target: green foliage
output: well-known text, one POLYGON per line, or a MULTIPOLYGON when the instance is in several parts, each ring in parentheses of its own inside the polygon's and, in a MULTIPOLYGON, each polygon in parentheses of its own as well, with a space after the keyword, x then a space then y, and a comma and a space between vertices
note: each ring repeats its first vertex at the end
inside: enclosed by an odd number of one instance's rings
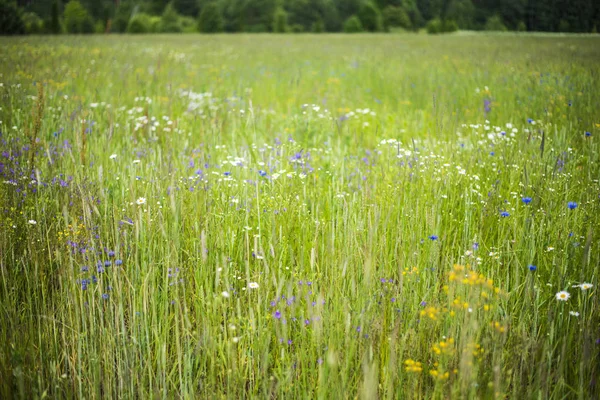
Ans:
POLYGON ((291 33, 302 33, 304 32, 304 28, 302 25, 298 24, 291 24, 289 28, 291 33))
POLYGON ((273 31, 277 33, 284 33, 288 31, 287 20, 287 15, 286 11, 282 8, 278 8, 275 13, 274 18, 273 27, 273 31))
POLYGON ((451 20, 447 20, 443 21, 438 19, 435 19, 428 22, 426 26, 426 29, 429 34, 436 34, 449 33, 454 32, 458 30, 458 26, 455 21, 451 20))
POLYGON ((215 33, 223 31, 223 21, 221 13, 216 3, 210 2, 204 6, 199 16, 198 23, 198 31, 205 33, 215 33))
POLYGON ((22 10, 17 6, 15 2, 7 0, 0 0, 0 35, 17 35, 26 33, 26 29, 23 17, 22 10))
POLYGON ((346 20, 344 24, 344 32, 349 33, 359 33, 364 31, 361 21, 356 15, 353 15, 346 20))
POLYGON ((382 14, 384 26, 386 30, 391 27, 400 27, 408 30, 412 28, 412 23, 410 18, 407 12, 402 7, 392 6, 388 6, 383 10, 382 14))
POLYGON ((486 21, 485 28, 486 31, 507 31, 507 29, 502 20, 499 16, 496 15, 491 17, 486 21))
POLYGON ((36 14, 32 12, 25 12, 22 17, 25 28, 26 33, 31 34, 40 34, 44 31, 43 23, 42 19, 36 14))
POLYGON ((471 0, 453 0, 450 4, 447 13, 447 18, 451 20, 455 21, 460 29, 475 29, 475 7, 471 0))
POLYGON ((154 30, 152 30, 153 22, 151 16, 145 13, 136 13, 130 20, 127 29, 127 33, 135 34, 139 34, 150 33, 154 30))
POLYGON ((359 11, 358 16, 360 20, 362 26, 364 30, 371 32, 377 32, 382 30, 382 19, 381 14, 375 4, 367 0, 362 6, 359 11))
POLYGON ((517 26, 517 31, 522 32, 528 31, 527 30, 526 24, 522 21, 519 21, 518 25, 517 26))
POLYGON ((199 0, 172 0, 174 8, 179 14, 192 17, 197 17, 199 13, 199 0))
POLYGON ((180 17, 177 13, 171 1, 165 8, 161 18, 160 23, 159 31, 165 33, 177 33, 182 32, 182 28, 180 24, 180 17))
POLYGON ((61 32, 61 29, 59 17, 59 9, 58 0, 53 0, 51 8, 51 15, 49 25, 49 33, 58 34, 61 32))
POLYGON ((191 17, 183 16, 182 15, 179 19, 179 23, 183 32, 186 33, 193 33, 197 32, 197 24, 198 26, 197 20, 191 17))
POLYGON ((123 33, 127 31, 129 24, 131 18, 133 13, 133 3, 129 0, 124 0, 120 2, 120 3, 116 10, 116 12, 112 24, 111 28, 113 32, 123 33))
POLYGON ((65 7, 63 15, 65 27, 68 33, 85 34, 93 33, 95 29, 93 21, 87 10, 83 6, 79 0, 70 0, 65 7))

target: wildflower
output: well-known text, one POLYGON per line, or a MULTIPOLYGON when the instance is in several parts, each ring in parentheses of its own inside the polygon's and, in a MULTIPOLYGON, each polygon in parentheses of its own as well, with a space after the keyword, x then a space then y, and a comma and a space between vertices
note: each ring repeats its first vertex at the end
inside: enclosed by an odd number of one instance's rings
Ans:
POLYGON ((430 235, 429 238, 430 240, 434 241, 438 239, 438 236, 436 235, 430 235))
POLYGON ((274 318, 279 319, 281 319, 281 312, 278 310, 273 314, 274 318))
POLYGON ((238 343, 240 339, 239 337, 233 337, 232 339, 233 343, 238 343))
POLYGON ((225 298, 229 298, 230 296, 230 295, 227 291, 223 291, 222 293, 221 291, 221 296, 225 298))
POLYGON ((531 203, 532 199, 531 197, 523 197, 522 200, 523 203, 527 205, 530 203, 531 203))
POLYGON ((259 284, 255 282, 250 282, 248 285, 249 288, 253 289, 257 289, 259 286, 259 284))
POLYGON ((260 176, 265 177, 267 174, 267 172, 263 170, 259 170, 258 172, 260 176))
POLYGON ((580 312, 570 311, 569 310, 569 314, 572 316, 579 317, 580 314, 578 313, 580 312))
POLYGON ((103 295, 102 293, 102 299, 107 300, 109 297, 108 293, 104 293, 103 295))
POLYGON ((591 136, 591 132, 587 131, 584 133, 586 137, 590 137, 591 136))
POLYGON ((588 283, 583 283, 579 285, 575 285, 574 287, 578 287, 583 291, 591 289, 593 286, 592 284, 588 283))
POLYGON ((117 158, 117 154, 111 154, 109 158, 114 160, 115 159, 117 158))
POLYGON ((578 206, 579 205, 575 202, 568 202, 567 207, 568 205, 568 208, 572 210, 573 209, 577 208, 578 206))
POLYGON ((566 301, 570 298, 570 294, 568 292, 564 291, 557 292, 555 296, 557 300, 562 301, 566 301))
POLYGON ((508 217, 511 215, 508 212, 504 211, 503 211, 500 213, 501 217, 508 217))
POLYGON ((136 202, 138 205, 142 205, 146 203, 146 198, 141 197, 137 199, 136 202))
POLYGON ((530 265, 528 266, 529 270, 533 272, 537 270, 537 266, 533 265, 530 265))
POLYGON ((115 262, 115 265, 118 266, 122 265, 122 261, 121 259, 117 259, 115 262))
POLYGON ((32 225, 36 225, 37 223, 37 221, 33 220, 29 220, 28 223, 32 225))

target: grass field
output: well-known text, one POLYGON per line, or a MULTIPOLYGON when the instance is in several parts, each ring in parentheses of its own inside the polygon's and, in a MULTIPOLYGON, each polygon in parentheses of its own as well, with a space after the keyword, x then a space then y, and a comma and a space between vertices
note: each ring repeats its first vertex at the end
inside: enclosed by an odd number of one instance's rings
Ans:
POLYGON ((362 398, 592 399, 600 396, 600 304, 597 290, 600 260, 600 37, 506 35, 421 36, 417 35, 53 37, 0 38, 0 398, 362 398))

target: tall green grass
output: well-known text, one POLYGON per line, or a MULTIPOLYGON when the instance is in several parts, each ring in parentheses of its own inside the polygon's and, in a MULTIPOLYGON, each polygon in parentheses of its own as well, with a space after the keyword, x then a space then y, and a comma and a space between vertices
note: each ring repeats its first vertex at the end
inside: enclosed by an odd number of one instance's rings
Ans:
POLYGON ((599 221, 600 43, 596 37, 474 36, 236 36, 73 37, 0 39, 1 154, 0 163, 0 398, 515 398, 593 398, 599 395, 600 318, 598 312, 599 221), (554 296, 565 289, 571 296, 565 303, 554 296))

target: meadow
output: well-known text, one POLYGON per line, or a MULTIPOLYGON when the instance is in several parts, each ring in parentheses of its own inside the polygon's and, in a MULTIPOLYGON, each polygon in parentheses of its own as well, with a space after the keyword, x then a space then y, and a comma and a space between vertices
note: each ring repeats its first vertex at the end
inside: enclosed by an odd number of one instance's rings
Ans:
POLYGON ((504 399, 588 399, 600 397, 600 322, 598 288, 600 224, 600 36, 460 34, 448 36, 400 35, 286 35, 23 37, 0 40, 0 398, 137 398, 504 399))

